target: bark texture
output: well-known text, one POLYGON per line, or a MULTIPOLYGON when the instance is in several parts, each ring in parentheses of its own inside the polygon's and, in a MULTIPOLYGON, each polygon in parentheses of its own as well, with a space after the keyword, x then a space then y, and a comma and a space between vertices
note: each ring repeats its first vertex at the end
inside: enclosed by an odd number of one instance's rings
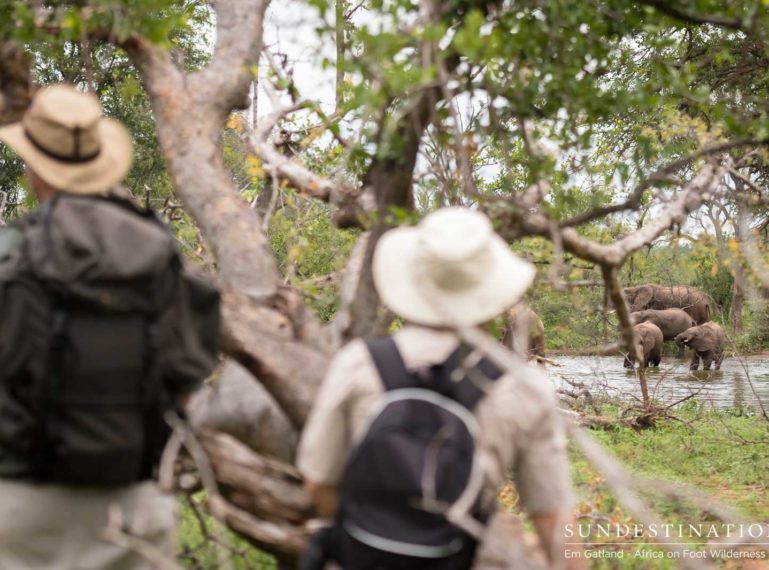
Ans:
POLYGON ((743 321, 742 317, 743 313, 744 291, 745 283, 745 269, 739 262, 735 267, 733 273, 732 300, 731 304, 732 322, 732 334, 740 334, 743 330, 743 321))
POLYGON ((30 76, 29 62, 20 47, 14 42, 2 41, 0 45, 0 125, 19 121, 30 102, 32 94, 32 84, 30 76))
POLYGON ((196 394, 190 406, 190 419, 192 427, 197 431, 214 430, 228 434, 252 449, 261 450, 264 454, 286 462, 292 462, 295 454, 298 440, 298 434, 280 407, 259 382, 240 364, 229 359, 222 367, 216 378, 196 394))
POLYGON ((249 88, 253 80, 251 69, 257 62, 262 46, 262 29, 267 0, 221 0, 215 4, 217 16, 217 40, 214 54, 208 66, 198 72, 186 74, 176 66, 167 52, 137 37, 125 43, 126 48, 142 74, 145 86, 151 100, 161 146, 176 193, 199 226, 204 238, 214 253, 223 292, 223 319, 224 351, 236 359, 263 383, 295 426, 301 426, 328 361, 330 352, 316 317, 305 305, 297 292, 282 285, 276 264, 258 214, 239 193, 224 165, 221 135, 230 111, 248 106, 249 88))

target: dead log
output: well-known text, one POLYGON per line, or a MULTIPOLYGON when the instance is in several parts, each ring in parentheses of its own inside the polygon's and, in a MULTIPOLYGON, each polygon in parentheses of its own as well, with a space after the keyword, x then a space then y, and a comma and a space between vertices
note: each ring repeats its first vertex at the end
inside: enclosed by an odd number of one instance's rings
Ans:
POLYGON ((638 423, 635 418, 615 418, 603 416, 590 415, 570 410, 561 409, 561 413, 570 420, 584 427, 607 430, 616 429, 619 427, 629 427, 634 428, 638 427, 638 423))
POLYGON ((218 481, 224 486, 225 494, 234 505, 247 511, 260 519, 281 524, 302 524, 313 516, 314 509, 309 496, 302 487, 302 479, 298 472, 291 464, 279 461, 253 452, 247 447, 230 436, 216 432, 202 432, 200 439, 217 476, 218 481))
POLYGON ((295 454, 298 441, 298 435, 283 411, 260 383, 245 369, 235 361, 229 360, 222 367, 217 377, 194 396, 189 413, 191 425, 196 432, 209 431, 218 431, 230 435, 253 450, 286 462, 292 462, 295 454))

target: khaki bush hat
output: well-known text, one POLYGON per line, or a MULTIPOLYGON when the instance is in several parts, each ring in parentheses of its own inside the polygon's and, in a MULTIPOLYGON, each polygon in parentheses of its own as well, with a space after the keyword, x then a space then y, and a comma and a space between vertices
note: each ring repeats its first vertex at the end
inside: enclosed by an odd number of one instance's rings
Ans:
POLYGON ((82 194, 100 193, 106 191, 125 177, 132 160, 132 142, 128 131, 116 121, 103 117, 100 103, 94 95, 82 92, 67 84, 56 84, 40 89, 20 122, 0 128, 0 139, 14 149, 27 164, 38 176, 57 190, 82 194))
POLYGON ((465 208, 450 207, 439 210, 429 215, 416 227, 401 227, 389 231, 380 238, 373 256, 373 276, 378 293, 387 307, 409 321, 427 326, 471 326, 491 320, 503 312, 520 299, 535 277, 534 267, 511 252, 506 242, 493 231, 490 220, 480 212, 465 208))

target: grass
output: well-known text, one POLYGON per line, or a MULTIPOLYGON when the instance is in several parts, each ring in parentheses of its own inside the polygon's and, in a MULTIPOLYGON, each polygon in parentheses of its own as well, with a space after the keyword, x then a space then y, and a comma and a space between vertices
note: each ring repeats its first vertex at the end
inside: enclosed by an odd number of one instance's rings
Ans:
MULTIPOLYGON (((732 510, 743 522, 769 524, 769 476, 769 422, 747 410, 709 410, 691 401, 675 412, 679 420, 662 420, 653 428, 638 432, 629 428, 619 428, 609 431, 593 430, 592 434, 605 448, 617 456, 630 472, 642 479, 671 482, 676 489, 696 488, 702 500, 697 502, 674 500, 660 492, 662 483, 647 485, 642 495, 665 523, 684 524, 684 532, 688 534, 688 525, 719 523, 713 515, 714 507, 720 505, 732 510)), ((592 522, 594 535, 599 524, 614 530, 616 524, 632 526, 636 523, 608 488, 599 474, 573 446, 570 451, 574 484, 577 497, 577 522, 587 525, 592 522)), ((676 560, 668 558, 664 550, 648 545, 654 539, 616 537, 613 531, 610 536, 592 537, 590 541, 610 543, 588 547, 584 553, 590 569, 664 569, 677 567, 676 560)), ((769 555, 762 561, 718 560, 715 566, 726 568, 768 568, 769 555)), ((504 505, 514 508, 518 501, 511 486, 507 486, 499 497, 504 505)), ((707 542, 707 538, 685 537, 680 541, 693 543, 690 552, 707 542)), ((618 412, 617 408, 607 408, 609 414, 618 412)))
MULTIPOLYGON (((637 432, 626 427, 610 431, 594 431, 593 435, 622 460, 628 469, 645 478, 684 482, 716 495, 723 495, 746 516, 769 521, 769 497, 767 493, 767 471, 769 467, 769 423, 749 410, 707 410, 692 400, 676 413, 680 420, 662 420, 655 428, 637 432)), ((573 467, 577 485, 583 485, 594 474, 584 459, 573 453, 573 467)))

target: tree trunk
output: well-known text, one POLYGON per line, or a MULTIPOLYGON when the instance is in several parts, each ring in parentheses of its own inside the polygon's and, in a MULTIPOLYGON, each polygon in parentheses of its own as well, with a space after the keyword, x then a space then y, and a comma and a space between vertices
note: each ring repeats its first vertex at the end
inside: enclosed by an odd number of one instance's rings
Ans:
POLYGON ((743 332, 743 321, 742 317, 744 296, 745 272, 744 266, 737 262, 733 275, 732 298, 731 306, 732 320, 732 331, 735 335, 743 332))
POLYGON ((19 121, 29 104, 32 94, 29 63, 23 51, 15 42, 3 41, 0 44, 0 125, 19 121))
POLYGON ((344 101, 344 61, 346 45, 345 34, 346 21, 345 18, 346 0, 335 0, 335 29, 336 51, 336 73, 335 96, 335 109, 338 114, 344 101))
POLYGON ((263 16, 268 2, 259 0, 217 2, 217 42, 214 57, 205 69, 184 75, 173 63, 167 52, 141 39, 133 39, 125 46, 141 73, 152 104, 159 139, 175 190, 214 252, 223 295, 223 350, 247 368, 267 389, 297 429, 303 424, 330 356, 330 348, 321 332, 319 321, 296 291, 283 285, 266 235, 262 232, 260 216, 239 193, 224 163, 221 137, 227 117, 233 108, 247 108, 249 88, 253 81, 250 69, 258 61, 261 45, 263 16))

